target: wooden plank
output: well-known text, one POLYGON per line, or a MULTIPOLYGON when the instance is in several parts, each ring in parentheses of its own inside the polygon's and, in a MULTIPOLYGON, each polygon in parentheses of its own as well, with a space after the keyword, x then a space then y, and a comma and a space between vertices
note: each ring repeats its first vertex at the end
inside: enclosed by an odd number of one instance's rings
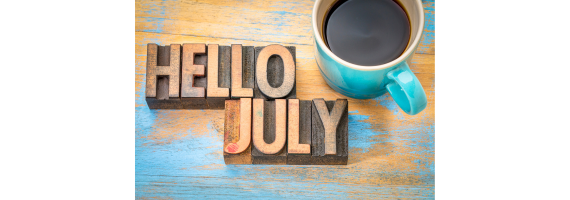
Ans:
POLYGON ((219 45, 215 44, 208 44, 207 57, 207 87, 206 91, 207 95, 206 100, 209 109, 224 109, 225 101, 229 99, 230 95, 230 68, 227 64, 222 64, 218 61, 221 59, 222 55, 219 49, 219 45))
POLYGON ((309 165, 312 163, 311 146, 312 129, 311 125, 312 117, 311 118, 312 110, 312 101, 308 100, 289 99, 288 116, 288 144, 287 165, 309 165))
POLYGON ((205 97, 207 85, 207 77, 205 77, 206 71, 207 60, 205 44, 183 44, 182 53, 182 73, 181 96, 181 101, 184 109, 207 109, 208 105, 205 97))
POLYGON ((422 38, 415 53, 422 54, 428 54, 435 55, 435 0, 422 0, 423 5, 424 9, 424 21, 425 19, 424 31, 422 34, 422 38))
MULTIPOLYGON (((227 198, 226 193, 219 193, 220 181, 225 192, 231 193, 243 198, 268 198, 272 195, 278 198, 312 197, 337 198, 430 198, 434 196, 434 148, 433 143, 434 133, 433 122, 435 93, 433 55, 425 55, 425 58, 414 63, 421 74, 416 74, 428 94, 428 108, 418 115, 408 116, 400 112, 389 95, 367 100, 349 99, 350 108, 349 119, 351 133, 359 133, 350 137, 350 159, 347 166, 324 165, 307 167, 273 166, 258 165, 235 167, 225 165, 220 150, 223 145, 223 111, 214 110, 194 111, 182 110, 168 111, 164 110, 148 111, 144 101, 144 83, 146 51, 146 41, 155 38, 161 38, 163 44, 190 41, 222 41, 226 44, 241 43, 217 38, 203 38, 188 36, 168 36, 157 34, 138 34, 136 48, 136 148, 137 152, 136 193, 137 198, 166 198, 170 197, 185 198, 197 198, 206 196, 216 198, 227 198), (202 187, 202 190, 180 190, 180 184, 192 187, 202 187), (261 178, 265 184, 250 182, 252 176, 261 178), (313 188, 306 188, 306 184, 321 184, 318 191, 313 188), (280 194, 274 194, 274 187, 284 188, 280 194), (340 187, 354 192, 349 193, 335 191, 340 187), (260 191, 252 194, 248 190, 260 191)), ((299 63, 297 76, 299 85, 304 87, 298 90, 301 99, 323 98, 328 99, 344 98, 330 89, 322 79, 314 60, 306 58, 313 62, 299 63)), ((303 57, 312 57, 311 48, 304 48, 303 57)), ((248 44, 258 44, 255 40, 248 44)), ((420 55, 416 53, 414 60, 420 55)))
POLYGON ((252 136, 253 140, 252 159, 252 164, 286 164, 287 160, 286 129, 286 118, 287 114, 286 107, 287 107, 285 99, 277 99, 274 101, 266 101, 262 99, 253 99, 253 127, 252 136))
MULTIPOLYGON (((139 9, 135 17, 135 32, 161 32, 176 35, 189 35, 216 38, 229 38, 235 40, 264 41, 271 44, 293 43, 311 45, 310 21, 311 17, 310 7, 315 3, 309 0, 302 2, 288 2, 284 1, 278 2, 218 1, 210 1, 200 2, 188 0, 174 1, 150 1, 136 2, 139 9), (280 4, 288 4, 287 8, 273 7, 280 4)), ((238 44, 236 43, 217 43, 221 44, 238 44)))
POLYGON ((252 164, 251 147, 251 99, 247 98, 244 98, 239 100, 225 100, 224 138, 223 155, 225 164, 252 164))
POLYGON ((265 47, 255 47, 255 74, 256 86, 254 90, 254 98, 261 98, 269 100, 280 98, 292 99, 296 98, 296 46, 290 46, 284 47, 280 45, 270 45, 265 47))
POLYGON ((325 101, 322 99, 313 99, 312 118, 312 164, 319 165, 346 165, 348 161, 348 101, 345 99, 338 99, 335 101, 325 101))
POLYGON ((180 101, 179 87, 180 61, 180 44, 174 44, 167 46, 160 46, 151 43, 147 44, 146 81, 146 86, 145 99, 150 109, 181 109, 182 105, 180 101))
MULTIPOLYGON (((197 2, 189 0, 173 1, 158 1, 150 1, 136 2, 137 11, 135 15, 135 32, 159 32, 175 35, 187 35, 214 38, 227 38, 233 40, 261 41, 270 44, 281 44, 288 43, 298 45, 313 45, 311 17, 314 1, 309 0, 295 1, 265 1, 261 2, 239 1, 204 1, 197 2), (157 7, 162 7, 161 12, 157 12, 157 7), (195 28, 197 27, 208 27, 206 28, 195 28), (216 16, 215 19, 209 16, 216 16)), ((416 52, 420 54, 435 54, 435 0, 422 0, 425 14, 424 34, 416 52)))
MULTIPOLYGON (((135 43, 135 131, 136 169, 135 194, 137 199, 169 199, 228 198, 228 193, 234 198, 280 198, 299 199, 314 198, 349 199, 397 199, 434 198, 435 181, 434 160, 435 150, 434 142, 435 134, 435 55, 425 54, 419 48, 412 60, 410 67, 420 81, 428 96, 428 108, 418 115, 410 116, 402 112, 388 94, 372 99, 349 99, 350 160, 347 166, 324 165, 307 167, 254 165, 250 166, 225 166, 220 150, 223 145, 224 110, 148 110, 145 99, 145 87, 147 43, 168 44, 179 44, 187 42, 214 44, 240 44, 252 46, 264 46, 272 44, 295 45, 297 52, 297 99, 323 98, 330 100, 345 97, 331 89, 324 81, 315 62, 310 19, 314 2, 310 0, 271 0, 259 2, 247 1, 218 1, 206 0, 154 1, 135 1, 136 12, 135 43), (183 189, 188 187, 201 189, 197 190, 183 189), (252 181, 253 176, 259 181, 252 181)), ((434 53, 435 41, 424 35, 420 47, 426 43, 432 46, 425 46, 434 53)), ((434 0, 423 0, 424 8, 435 10, 434 0)), ((426 30, 434 16, 434 12, 426 13, 426 30)), ((435 31, 429 33, 434 38, 435 31)))

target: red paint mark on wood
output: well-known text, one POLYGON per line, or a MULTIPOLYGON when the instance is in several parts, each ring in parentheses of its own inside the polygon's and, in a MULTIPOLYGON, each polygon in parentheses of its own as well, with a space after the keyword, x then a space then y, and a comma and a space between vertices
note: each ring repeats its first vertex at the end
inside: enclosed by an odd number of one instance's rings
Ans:
POLYGON ((228 148, 227 148, 230 153, 234 153, 235 152, 239 149, 239 145, 235 143, 233 143, 229 145, 228 148))

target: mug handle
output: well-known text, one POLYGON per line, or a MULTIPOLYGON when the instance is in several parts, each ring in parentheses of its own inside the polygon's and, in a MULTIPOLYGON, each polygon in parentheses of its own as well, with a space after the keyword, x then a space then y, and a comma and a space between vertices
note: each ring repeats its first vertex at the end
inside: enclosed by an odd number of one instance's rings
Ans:
POLYGON ((414 115, 424 110, 427 105, 427 98, 424 90, 418 79, 410 69, 407 63, 403 62, 402 64, 394 69, 387 73, 388 79, 392 81, 385 86, 387 90, 391 95, 394 100, 402 110, 406 113, 410 115, 414 115))

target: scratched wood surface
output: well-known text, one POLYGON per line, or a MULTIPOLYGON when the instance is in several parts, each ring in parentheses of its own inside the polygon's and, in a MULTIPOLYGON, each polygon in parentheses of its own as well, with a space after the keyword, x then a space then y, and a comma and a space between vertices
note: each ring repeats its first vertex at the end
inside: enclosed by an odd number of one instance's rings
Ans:
POLYGON ((433 0, 423 0, 426 17, 425 34, 410 66, 424 87, 428 98, 427 108, 418 115, 410 116, 401 111, 391 97, 387 94, 368 100, 349 99, 349 158, 347 166, 290 166, 252 165, 230 166, 224 164, 222 150, 223 144, 224 110, 149 110, 145 101, 146 43, 156 43, 160 45, 191 43, 200 43, 226 45, 261 46, 276 44, 287 46, 296 46, 297 98, 304 100, 319 98, 330 100, 346 97, 329 88, 319 73, 313 54, 311 24, 312 0, 291 0, 240 1, 220 0, 177 1, 146 1, 136 0, 135 5, 135 78, 135 179, 136 195, 137 199, 234 198, 333 198, 337 199, 352 198, 433 198, 435 194, 435 38, 435 4, 433 0))

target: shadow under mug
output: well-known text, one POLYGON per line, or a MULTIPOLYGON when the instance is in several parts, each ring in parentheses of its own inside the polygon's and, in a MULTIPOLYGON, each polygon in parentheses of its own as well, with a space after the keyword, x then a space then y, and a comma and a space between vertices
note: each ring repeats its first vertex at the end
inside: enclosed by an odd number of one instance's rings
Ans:
POLYGON ((336 91, 348 97, 360 99, 367 99, 377 97, 389 91, 394 100, 403 111, 410 115, 414 115, 424 110, 427 104, 427 100, 425 92, 419 81, 409 67, 413 55, 421 39, 424 26, 424 12, 421 0, 400 0, 399 3, 405 9, 410 21, 411 29, 410 41, 402 54, 396 59, 386 64, 374 66, 363 66, 350 63, 343 60, 332 53, 324 43, 322 31, 323 24, 326 13, 336 0, 317 0, 314 5, 312 15, 312 25, 314 37, 315 58, 320 71, 328 85, 336 91))

